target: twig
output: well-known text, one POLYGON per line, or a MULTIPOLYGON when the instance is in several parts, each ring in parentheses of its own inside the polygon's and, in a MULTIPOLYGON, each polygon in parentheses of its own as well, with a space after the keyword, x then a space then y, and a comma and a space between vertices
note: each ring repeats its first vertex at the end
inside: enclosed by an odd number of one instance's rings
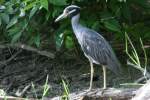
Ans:
POLYGON ((20 92, 18 89, 17 92, 15 94, 17 95, 15 96, 21 97, 19 96, 23 96, 25 92, 29 89, 31 85, 29 83, 28 85, 24 87, 24 89, 20 92))
MULTIPOLYGON (((144 79, 145 81, 145 76, 141 77, 138 79, 133 82, 135 83, 139 83, 143 81, 144 79)), ((146 77, 149 78, 150 78, 150 77, 146 77)))
POLYGON ((25 44, 20 43, 17 43, 13 44, 1 44, 0 47, 2 49, 7 48, 11 48, 9 47, 14 48, 19 48, 29 51, 35 52, 43 56, 44 56, 54 59, 55 57, 56 56, 52 53, 47 51, 38 50, 38 49, 25 44))
MULTIPOLYGON (((0 96, 0 100, 25 100, 25 98, 16 97, 10 96, 0 96)), ((36 100, 34 99, 29 99, 32 100, 36 100)))
POLYGON ((0 61, 0 64, 6 65, 8 63, 16 57, 22 50, 19 50, 18 52, 13 55, 8 59, 4 61, 0 61))
POLYGON ((33 70, 35 68, 30 67, 29 68, 25 68, 24 70, 24 68, 10 72, 6 74, 1 75, 0 78, 1 79, 5 77, 12 76, 12 75, 16 75, 23 72, 24 73, 30 71, 28 70, 33 70))
POLYGON ((127 64, 134 67, 139 70, 140 70, 143 74, 144 72, 146 77, 149 78, 150 78, 150 73, 146 71, 146 73, 145 70, 145 69, 132 63, 128 61, 127 60, 127 64))

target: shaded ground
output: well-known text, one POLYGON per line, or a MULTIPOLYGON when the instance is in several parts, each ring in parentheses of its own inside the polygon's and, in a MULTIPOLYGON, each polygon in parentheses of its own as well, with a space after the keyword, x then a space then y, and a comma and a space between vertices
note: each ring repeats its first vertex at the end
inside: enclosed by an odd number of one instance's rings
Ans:
MULTIPOLYGON (((89 61, 88 63, 86 59, 80 59, 76 57, 65 58, 64 56, 59 56, 55 59, 49 59, 46 57, 44 57, 34 53, 25 51, 21 51, 18 55, 8 62, 6 63, 2 63, 1 61, 0 68, 0 89, 3 89, 8 95, 26 97, 31 97, 38 98, 42 97, 43 92, 43 88, 46 80, 47 74, 49 77, 48 84, 50 87, 50 89, 47 95, 48 97, 52 97, 58 95, 62 95, 64 90, 64 88, 62 84, 62 79, 65 81, 69 88, 70 92, 72 92, 87 89, 89 85, 90 76, 89 71, 90 73, 89 61)), ((108 80, 107 82, 109 87, 119 87, 119 83, 124 83, 131 82, 141 76, 139 71, 135 74, 135 70, 132 68, 126 68, 128 69, 122 68, 126 70, 126 73, 120 76, 117 76, 112 73, 113 72, 107 71, 108 80)), ((103 86, 102 74, 102 70, 100 66, 95 66, 94 84, 94 88, 103 86)), ((3 51, 3 54, 1 58, 5 57, 5 59, 10 57, 10 52, 8 56, 7 53, 3 51)), ((17 51, 15 51, 11 53, 13 54, 17 51)))

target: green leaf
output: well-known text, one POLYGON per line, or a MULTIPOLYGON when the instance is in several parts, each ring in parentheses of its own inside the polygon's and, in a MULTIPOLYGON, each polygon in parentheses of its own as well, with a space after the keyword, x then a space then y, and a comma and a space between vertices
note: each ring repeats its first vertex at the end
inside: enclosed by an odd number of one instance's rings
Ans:
MULTIPOLYGON (((40 0, 41 6, 44 7, 48 12, 48 0, 40 0)), ((54 0, 54 1, 55 1, 56 0, 54 0)))
POLYGON ((1 17, 3 22, 7 24, 9 23, 9 15, 5 13, 1 13, 1 17))
POLYGON ((61 11, 62 13, 62 9, 58 7, 54 7, 54 9, 52 13, 52 17, 54 18, 54 17, 58 16, 58 13, 59 15, 61 11))
POLYGON ((73 48, 74 46, 73 38, 71 36, 67 36, 65 40, 65 47, 69 49, 73 48))
POLYGON ((64 39, 64 33, 56 33, 55 36, 56 48, 57 50, 61 50, 60 49, 63 43, 64 39))
POLYGON ((4 3, 6 1, 4 0, 0 0, 0 4, 4 3))
POLYGON ((1 18, 0 17, 0 27, 2 23, 1 18))
POLYGON ((67 31, 69 30, 64 30, 68 25, 68 23, 65 23, 61 26, 60 27, 57 31, 56 30, 55 37, 56 49, 59 50, 61 49, 59 48, 61 48, 64 41, 64 37, 66 36, 64 36, 66 32, 67 33, 71 33, 67 31))
POLYGON ((100 26, 100 25, 99 21, 95 21, 92 26, 92 30, 93 29, 97 31, 99 30, 100 26))
POLYGON ((13 37, 11 41, 13 43, 14 43, 19 40, 22 34, 22 31, 21 31, 17 33, 13 36, 13 37))
POLYGON ((27 4, 28 3, 32 1, 33 0, 23 0, 23 3, 27 4))
POLYGON ((66 5, 67 4, 67 0, 50 0, 48 1, 54 5, 63 6, 61 5, 66 5))
POLYGON ((110 19, 112 20, 108 20, 104 21, 104 26, 109 29, 113 31, 120 32, 121 32, 121 26, 120 26, 118 21, 114 19, 110 19))
POLYGON ((150 8, 150 4, 148 0, 133 0, 134 3, 144 8, 148 8, 149 9, 150 8))
POLYGON ((51 13, 49 12, 47 12, 45 16, 46 21, 48 21, 49 18, 51 18, 51 13))
POLYGON ((18 16, 17 18, 16 16, 12 18, 6 27, 7 29, 11 27, 17 23, 18 21, 18 16))
POLYGON ((8 14, 14 14, 15 13, 14 9, 15 10, 12 6, 14 5, 8 4, 10 5, 6 7, 6 10, 8 14))
POLYGON ((34 7, 38 2, 39 1, 35 1, 31 3, 26 6, 23 10, 25 11, 30 9, 34 7))
POLYGON ((19 32, 20 31, 20 27, 13 27, 9 29, 8 32, 9 33, 8 36, 12 36, 19 32))
POLYGON ((104 20, 108 20, 108 18, 112 17, 112 14, 110 12, 106 11, 102 11, 101 13, 100 11, 101 20, 103 21, 104 20))
POLYGON ((39 46, 40 48, 40 35, 38 33, 34 38, 34 42, 38 48, 39 46))
POLYGON ((131 14, 130 9, 127 3, 124 3, 122 9, 121 8, 123 16, 129 21, 131 21, 131 14))
POLYGON ((30 12, 29 17, 29 19, 31 19, 38 9, 38 7, 36 5, 35 8, 34 6, 30 12))

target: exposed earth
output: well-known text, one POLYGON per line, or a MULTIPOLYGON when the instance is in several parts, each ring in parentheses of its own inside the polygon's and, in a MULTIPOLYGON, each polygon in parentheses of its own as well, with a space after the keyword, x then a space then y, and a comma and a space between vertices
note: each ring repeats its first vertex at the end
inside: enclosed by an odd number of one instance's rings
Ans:
MULTIPOLYGON (((90 77, 90 67, 89 63, 87 59, 83 57, 67 56, 68 58, 64 57, 65 53, 63 56, 58 56, 54 59, 50 59, 50 58, 39 55, 35 53, 23 50, 16 56, 12 59, 11 60, 4 63, 2 63, 3 59, 8 59, 19 50, 14 50, 11 55, 7 53, 10 51, 5 50, 5 52, 1 50, 1 54, 0 75, 0 89, 4 91, 7 95, 23 97, 28 98, 41 98, 43 94, 44 88, 45 83, 46 85, 46 79, 48 75, 48 84, 49 90, 46 94, 47 97, 53 97, 64 94, 64 88, 62 82, 63 79, 68 86, 70 94, 71 93, 77 91, 84 90, 88 89, 89 85, 90 77)), ((120 76, 116 76, 113 72, 109 71, 107 71, 107 83, 108 87, 124 87, 119 85, 120 84, 127 83, 131 83, 135 80, 142 76, 141 75, 141 74, 138 70, 139 75, 135 74, 135 69, 132 67, 127 67, 123 66, 123 70, 127 71, 120 76)), ((103 86, 103 83, 102 70, 101 66, 95 65, 94 84, 93 88, 99 88, 103 86)))

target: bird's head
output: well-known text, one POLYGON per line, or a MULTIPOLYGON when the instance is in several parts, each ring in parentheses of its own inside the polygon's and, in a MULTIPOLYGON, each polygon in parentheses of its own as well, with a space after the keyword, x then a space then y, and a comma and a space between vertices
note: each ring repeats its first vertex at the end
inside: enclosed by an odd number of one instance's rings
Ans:
POLYGON ((80 10, 80 7, 79 7, 75 5, 71 5, 67 7, 66 7, 61 15, 56 18, 55 22, 61 21, 60 20, 65 18, 68 17, 72 17, 78 14, 79 14, 80 10))

